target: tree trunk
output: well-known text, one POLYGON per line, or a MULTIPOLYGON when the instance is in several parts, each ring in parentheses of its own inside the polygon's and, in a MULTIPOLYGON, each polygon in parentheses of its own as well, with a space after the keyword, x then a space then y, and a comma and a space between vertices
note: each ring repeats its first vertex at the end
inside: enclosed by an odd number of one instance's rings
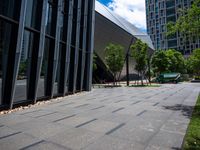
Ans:
POLYGON ((149 83, 151 86, 151 68, 150 59, 148 59, 148 77, 149 83))
POLYGON ((141 81, 142 87, 144 85, 143 80, 143 73, 141 73, 141 81))
POLYGON ((113 84, 115 87, 116 83, 116 74, 114 74, 114 80, 113 84))

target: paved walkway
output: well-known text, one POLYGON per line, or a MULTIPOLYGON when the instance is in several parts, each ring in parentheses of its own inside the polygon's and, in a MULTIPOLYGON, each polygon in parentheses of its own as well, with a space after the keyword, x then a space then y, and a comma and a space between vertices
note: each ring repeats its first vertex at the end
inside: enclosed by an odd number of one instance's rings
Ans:
POLYGON ((175 84, 163 85, 162 87, 146 88, 140 88, 128 87, 109 89, 94 89, 92 92, 79 94, 78 95, 66 97, 61 100, 54 101, 50 104, 46 104, 33 108, 6 115, 0 115, 0 150, 11 150, 20 149, 27 150, 32 149, 37 150, 41 149, 52 150, 107 150, 154 150, 180 149, 189 121, 190 116, 200 90, 200 84, 183 84, 173 85, 175 84))

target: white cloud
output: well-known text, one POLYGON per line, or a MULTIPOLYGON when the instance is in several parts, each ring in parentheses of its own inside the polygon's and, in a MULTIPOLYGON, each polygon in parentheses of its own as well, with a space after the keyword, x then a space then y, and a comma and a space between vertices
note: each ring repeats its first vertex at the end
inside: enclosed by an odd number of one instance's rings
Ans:
POLYGON ((137 27, 141 29, 146 30, 146 22, 145 5, 145 0, 112 0, 110 1, 112 2, 108 3, 108 7, 114 11, 114 12, 127 20, 133 24, 137 27))

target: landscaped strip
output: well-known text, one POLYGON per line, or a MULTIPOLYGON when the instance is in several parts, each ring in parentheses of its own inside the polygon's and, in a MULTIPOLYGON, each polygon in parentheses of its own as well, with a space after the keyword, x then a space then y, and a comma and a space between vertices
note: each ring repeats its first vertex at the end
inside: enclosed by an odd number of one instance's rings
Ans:
POLYGON ((200 150, 200 95, 199 95, 196 105, 194 109, 190 123, 186 134, 184 143, 183 148, 185 150, 200 150))

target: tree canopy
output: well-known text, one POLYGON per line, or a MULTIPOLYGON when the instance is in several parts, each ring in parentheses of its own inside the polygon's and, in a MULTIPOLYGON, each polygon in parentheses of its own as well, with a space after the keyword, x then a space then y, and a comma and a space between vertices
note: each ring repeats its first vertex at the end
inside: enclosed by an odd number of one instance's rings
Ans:
POLYGON ((114 79, 114 84, 115 82, 117 73, 122 70, 124 63, 125 56, 124 52, 124 48, 120 45, 118 45, 110 43, 105 49, 105 59, 107 66, 111 71, 113 73, 114 79))
POLYGON ((200 0, 195 0, 192 5, 191 8, 185 9, 180 9, 178 14, 179 16, 176 22, 169 22, 167 25, 167 35, 172 35, 177 32, 179 32, 184 35, 191 38, 192 37, 200 37, 200 0))
POLYGON ((200 76, 200 49, 195 49, 197 50, 194 50, 192 54, 188 59, 186 62, 188 63, 186 63, 188 70, 191 71, 189 72, 194 74, 200 76))
POLYGON ((140 40, 137 40, 131 47, 131 55, 134 59, 136 63, 135 68, 141 76, 142 77, 141 82, 143 85, 143 78, 146 72, 147 68, 147 62, 148 56, 147 51, 148 47, 146 43, 144 43, 140 40))
POLYGON ((152 66, 154 70, 154 72, 160 74, 160 73, 169 72, 176 72, 185 73, 185 61, 183 55, 179 52, 175 50, 171 49, 170 49, 166 51, 160 50, 155 52, 152 59, 152 66))
POLYGON ((159 50, 155 52, 152 59, 152 66, 154 70, 154 72, 159 73, 168 72, 169 68, 170 61, 168 57, 167 56, 166 52, 162 50, 159 50))
POLYGON ((166 51, 166 54, 169 59, 169 69, 167 69, 171 72, 177 72, 184 73, 185 69, 185 61, 183 55, 179 52, 173 49, 170 49, 166 51))

